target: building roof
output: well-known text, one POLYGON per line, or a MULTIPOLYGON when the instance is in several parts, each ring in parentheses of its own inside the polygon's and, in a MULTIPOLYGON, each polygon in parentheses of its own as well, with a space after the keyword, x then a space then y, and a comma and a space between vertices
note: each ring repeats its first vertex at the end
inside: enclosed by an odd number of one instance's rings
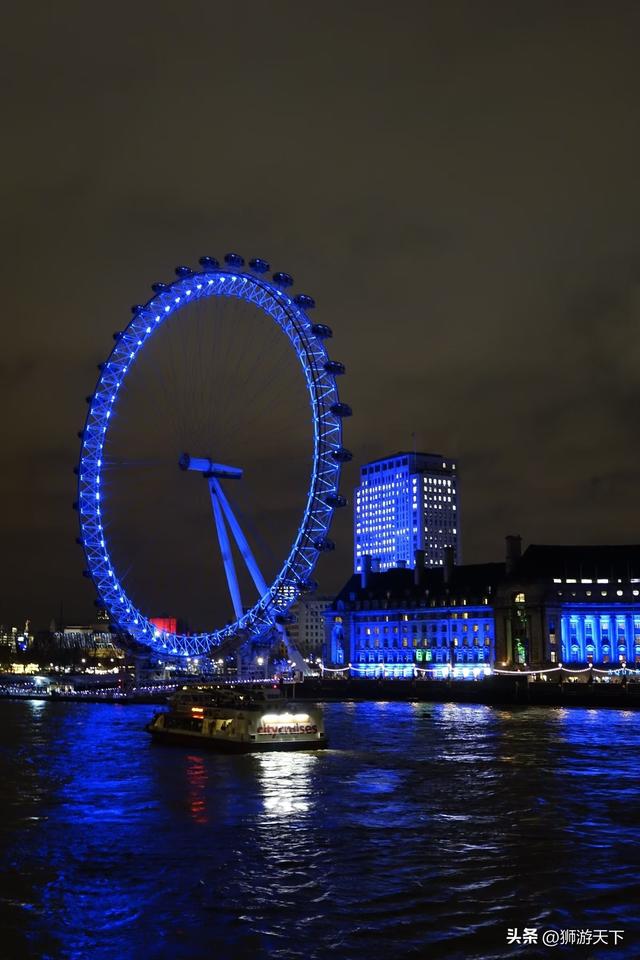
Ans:
POLYGON ((380 463, 384 463, 400 457, 405 457, 412 458, 417 461, 419 460, 432 461, 441 463, 446 462, 453 464, 457 458, 446 456, 439 453, 414 451, 409 451, 405 450, 392 453, 386 456, 374 459, 362 464, 361 469, 380 463))
POLYGON ((545 580, 554 578, 565 579, 598 578, 621 579, 640 578, 640 545, 607 545, 591 546, 545 545, 531 544, 516 563, 513 573, 514 578, 545 580))
POLYGON ((415 583, 414 570, 407 568, 395 568, 379 573, 368 573, 367 586, 363 588, 361 573, 353 574, 334 599, 333 608, 337 609, 340 602, 346 605, 365 602, 383 604, 387 606, 401 606, 410 603, 424 603, 427 596, 432 600, 446 597, 482 599, 492 593, 498 582, 505 577, 505 563, 489 563, 486 564, 454 566, 449 583, 444 583, 444 568, 424 568, 421 572, 419 585, 415 583))
POLYGON ((529 581, 548 582, 553 579, 589 579, 628 580, 640 577, 640 545, 606 545, 592 546, 531 544, 516 562, 512 574, 507 578, 505 562, 454 566, 449 581, 445 583, 445 570, 441 567, 433 568, 427 567, 420 571, 420 582, 416 584, 414 570, 406 567, 393 568, 383 572, 368 572, 367 585, 363 587, 361 573, 353 574, 337 595, 331 609, 339 609, 339 604, 347 605, 367 603, 370 607, 399 607, 424 603, 426 599, 439 601, 449 598, 479 601, 495 593, 500 584, 515 581, 529 581))
POLYGON ((382 462, 399 457, 404 456, 433 457, 436 457, 440 459, 447 459, 440 454, 431 452, 411 451, 404 450, 389 454, 389 455, 366 462, 369 463, 375 463, 382 462))

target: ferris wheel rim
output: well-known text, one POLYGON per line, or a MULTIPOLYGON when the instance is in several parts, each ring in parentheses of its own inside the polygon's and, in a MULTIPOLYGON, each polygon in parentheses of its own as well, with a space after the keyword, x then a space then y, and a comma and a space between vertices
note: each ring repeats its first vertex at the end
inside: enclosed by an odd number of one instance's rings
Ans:
POLYGON ((313 306, 315 301, 304 295, 292 297, 285 289, 292 281, 288 274, 276 273, 272 282, 243 270, 208 266, 199 272, 181 268, 176 282, 153 285, 154 295, 143 305, 133 308, 133 316, 123 331, 114 335, 115 344, 106 361, 99 365, 100 372, 89 405, 81 438, 77 507, 79 515, 81 540, 88 566, 87 575, 94 581, 100 604, 106 608, 118 628, 146 647, 168 656, 206 656, 227 639, 243 634, 248 641, 272 629, 302 592, 322 551, 332 546, 327 536, 338 497, 341 463, 349 456, 342 446, 342 419, 351 409, 340 403, 334 368, 343 366, 330 359, 323 341, 332 333, 324 324, 312 324, 305 309, 313 306), (159 630, 131 599, 123 587, 112 562, 102 518, 101 476, 109 424, 121 387, 143 348, 163 322, 195 301, 219 297, 232 298, 251 303, 280 327, 292 346, 303 371, 311 410, 313 434, 313 457, 304 512, 298 531, 285 561, 267 591, 243 616, 215 630, 195 634, 173 633, 159 630))

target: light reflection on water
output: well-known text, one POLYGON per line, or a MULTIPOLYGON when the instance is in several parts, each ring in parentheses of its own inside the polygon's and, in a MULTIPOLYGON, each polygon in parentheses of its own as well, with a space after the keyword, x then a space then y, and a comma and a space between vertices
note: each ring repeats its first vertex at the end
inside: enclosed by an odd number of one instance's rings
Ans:
POLYGON ((32 712, 35 716, 41 714, 47 705, 47 701, 44 699, 33 699, 28 701, 30 708, 32 712))
POLYGON ((258 764, 258 782, 263 794, 264 810, 271 820, 275 818, 286 818, 287 822, 281 825, 288 830, 292 816, 308 812, 311 806, 312 768, 318 759, 317 755, 306 753, 285 753, 260 754, 256 759, 258 764))
POLYGON ((193 755, 189 754, 187 758, 187 767, 186 774, 188 785, 189 806, 192 818, 196 824, 204 824, 208 822, 206 803, 206 791, 208 778, 206 765, 203 756, 199 754, 193 755))
MULTIPOLYGON (((498 710, 483 706, 442 704, 331 704, 325 710, 331 749, 316 753, 282 753, 232 757, 150 745, 143 728, 150 712, 146 707, 35 702, 0 702, 0 824, 2 957, 110 960, 232 960, 271 958, 278 960, 368 960, 372 957, 489 958, 525 956, 524 948, 506 948, 507 926, 614 927, 626 929, 626 941, 610 955, 623 960, 640 957, 640 932, 637 921, 640 816, 638 794, 639 716, 630 712, 532 709, 498 710)), ((526 959, 549 955, 527 947, 526 959)))

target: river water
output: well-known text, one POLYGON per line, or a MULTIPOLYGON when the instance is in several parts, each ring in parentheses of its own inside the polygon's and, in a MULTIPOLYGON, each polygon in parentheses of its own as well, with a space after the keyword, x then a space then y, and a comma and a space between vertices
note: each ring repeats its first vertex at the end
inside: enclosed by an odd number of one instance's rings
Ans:
POLYGON ((116 705, 1 701, 0 710, 0 958, 70 958, 74 960, 298 960, 368 960, 404 958, 611 957, 640 958, 640 801, 640 715, 627 712, 391 703, 329 704, 325 709, 331 748, 327 752, 228 757, 179 747, 152 746, 142 728, 153 708, 116 705), (624 930, 618 946, 547 947, 506 943, 509 928, 624 930))

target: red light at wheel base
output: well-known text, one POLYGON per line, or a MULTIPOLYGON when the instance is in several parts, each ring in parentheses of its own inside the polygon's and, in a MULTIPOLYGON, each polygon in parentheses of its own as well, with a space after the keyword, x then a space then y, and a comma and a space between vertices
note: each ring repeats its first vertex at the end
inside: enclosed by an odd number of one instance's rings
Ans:
POLYGON ((157 629, 162 632, 175 634, 177 631, 177 618, 168 617, 166 618, 150 618, 150 623, 157 629))

